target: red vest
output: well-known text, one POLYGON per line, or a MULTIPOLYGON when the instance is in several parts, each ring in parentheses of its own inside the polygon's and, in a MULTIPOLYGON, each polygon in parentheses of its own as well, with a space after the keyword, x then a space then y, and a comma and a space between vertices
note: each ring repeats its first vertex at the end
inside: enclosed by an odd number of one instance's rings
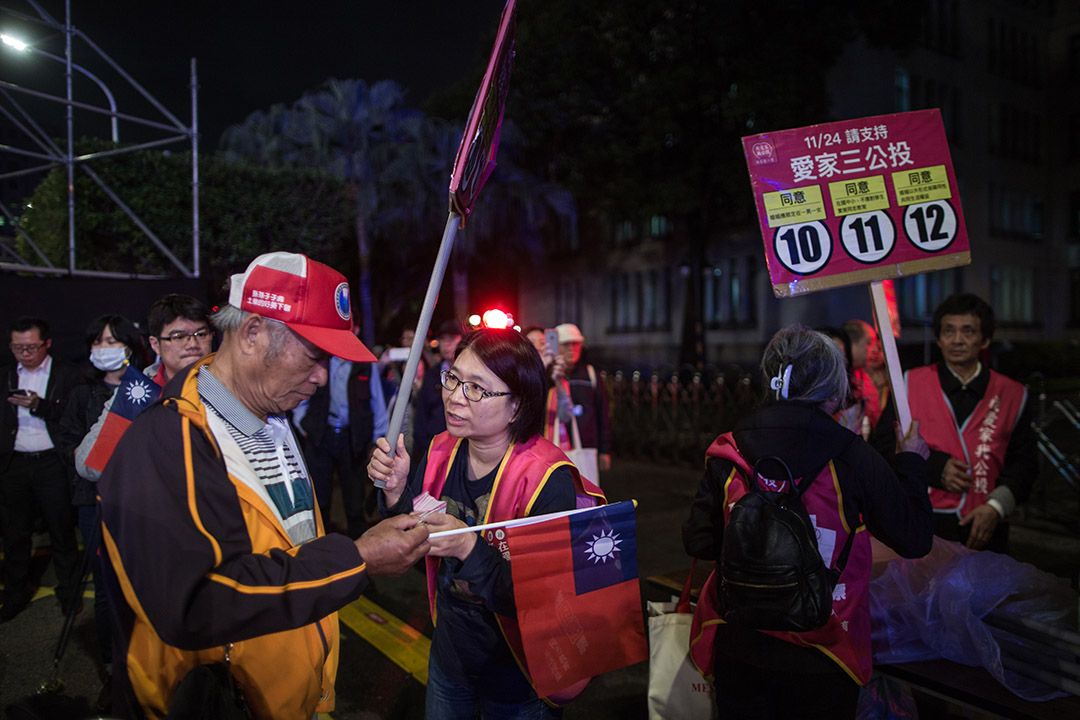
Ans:
MULTIPOLYGON (((598 486, 580 476, 576 468, 558 448, 539 435, 523 443, 510 445, 500 464, 490 495, 489 503, 481 524, 500 522, 529 516, 534 502, 554 470, 564 466, 569 468, 574 480, 578 508, 591 507, 606 503, 606 498, 598 486)), ((449 472, 463 441, 444 432, 435 437, 431 443, 422 488, 433 497, 440 498, 449 472)), ((496 614, 500 628, 523 673, 530 679, 518 625, 516 619, 496 614)), ((440 558, 429 557, 425 558, 430 608, 433 620, 436 621, 436 581, 440 558)), ((590 682, 586 680, 546 698, 554 704, 564 704, 575 698, 590 682)), ((507 553, 501 530, 488 530, 482 534, 487 542, 507 553)))
MULTIPOLYGON (((831 460, 801 497, 817 531, 820 550, 827 565, 833 567, 849 535, 856 532, 847 563, 833 594, 833 613, 824 627, 808 632, 758 631, 797 645, 816 648, 835 662, 860 686, 868 681, 872 671, 869 599, 869 583, 872 550, 865 526, 860 525, 852 530, 843 511, 843 499, 834 464, 831 460)), ((703 676, 712 679, 716 627, 724 622, 719 615, 716 571, 714 570, 702 590, 695 613, 690 635, 691 656, 703 676)), ((744 479, 752 476, 752 470, 739 453, 730 432, 719 437, 706 452, 707 456, 731 460, 735 465, 725 484, 723 497, 725 522, 729 519, 731 506, 749 491, 744 479)), ((785 490, 786 481, 775 489, 785 490)))
POLYGON ((921 434, 931 449, 948 453, 951 457, 962 458, 969 465, 972 481, 967 493, 955 493, 931 487, 929 493, 934 512, 953 513, 963 517, 986 502, 1004 465, 1008 442, 1026 401, 1027 391, 1021 384, 990 370, 988 389, 962 427, 958 427, 953 411, 941 388, 937 365, 911 369, 907 374, 907 385, 912 418, 919 421, 921 434))
MULTIPOLYGON (((556 444, 562 451, 573 449, 573 444, 570 437, 570 433, 565 424, 560 423, 557 416, 558 404, 558 396, 557 387, 553 386, 548 391, 546 401, 546 408, 544 432, 544 438, 556 444), (558 429, 559 441, 556 443, 556 429, 558 429)), ((564 379, 560 379, 555 383, 561 383, 563 391, 568 397, 570 392, 569 383, 564 379)))

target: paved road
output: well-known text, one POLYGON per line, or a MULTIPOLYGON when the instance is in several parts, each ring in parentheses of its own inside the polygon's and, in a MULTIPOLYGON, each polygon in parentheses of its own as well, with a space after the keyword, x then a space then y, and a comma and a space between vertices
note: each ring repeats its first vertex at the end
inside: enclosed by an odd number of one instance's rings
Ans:
MULTIPOLYGON (((379 578, 361 600, 342 611, 341 661, 338 682, 338 707, 330 716, 335 720, 418 720, 423 717, 424 691, 426 640, 431 631, 422 572, 412 571, 399 578, 379 578), (394 663, 380 647, 399 660, 394 663)), ((671 467, 645 462, 616 459, 615 469, 602 479, 610 500, 637 499, 638 571, 642 579, 689 566, 681 545, 680 529, 699 478, 699 470, 684 466, 671 467)), ((52 573, 45 568, 39 598, 14 620, 0 626, 0 708, 33 691, 51 675, 52 658, 63 619, 51 591, 52 573)), ((566 719, 646 718, 647 662, 598 677, 565 712, 566 719)), ((1060 528, 1030 521, 1012 529, 1013 556, 1068 578, 1075 586, 1080 568, 1080 537, 1063 534, 1060 528)), ((93 704, 100 690, 100 670, 94 662, 96 643, 92 619, 92 603, 88 597, 85 611, 78 617, 59 673, 70 694, 93 704)), ((643 600, 667 600, 666 593, 643 580, 643 600)), ((47 553, 38 556, 39 567, 47 563, 47 553)))
MULTIPOLYGON (((414 646, 431 633, 423 574, 414 570, 399 578, 377 578, 372 589, 343 613, 337 710, 330 715, 335 720, 405 720, 423 718, 424 686, 414 675, 424 676, 424 671, 405 670, 347 625, 351 624, 364 633, 376 633, 374 643, 396 648, 392 654, 416 663, 417 652, 400 649, 401 637, 376 635, 396 618, 403 622, 414 646)), ((685 467, 672 468, 644 462, 616 460, 615 469, 603 477, 603 486, 611 500, 636 499, 638 503, 637 521, 639 574, 642 578, 689 566, 681 547, 680 527, 700 476, 697 470, 685 467)), ((51 590, 52 570, 44 569, 39 597, 13 621, 0 626, 0 707, 36 690, 51 675, 53 655, 63 619, 51 590)), ((566 711, 567 719, 646 718, 647 662, 599 677, 566 711)), ((76 620, 70 642, 59 671, 69 694, 94 703, 101 687, 100 670, 93 659, 96 653, 92 603, 88 596, 84 610, 76 620)), ((642 591, 646 599, 667 599, 664 592, 643 582, 642 591)), ((40 567, 47 563, 47 553, 38 557, 40 567)))

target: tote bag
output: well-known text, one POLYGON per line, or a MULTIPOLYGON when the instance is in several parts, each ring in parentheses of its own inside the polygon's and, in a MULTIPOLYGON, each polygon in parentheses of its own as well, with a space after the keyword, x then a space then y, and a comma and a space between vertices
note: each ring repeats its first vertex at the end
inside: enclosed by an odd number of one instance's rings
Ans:
MULTIPOLYGON (((592 482, 600 488, 600 479, 598 465, 598 450, 594 448, 582 448, 580 436, 575 416, 571 416, 571 436, 572 448, 564 451, 567 456, 576 467, 581 475, 592 482)), ((560 432, 562 423, 556 421, 555 426, 556 437, 555 444, 560 445, 560 432)))
POLYGON ((648 698, 649 720, 699 720, 717 717, 713 685, 703 678, 689 658, 689 641, 692 618, 689 600, 693 565, 679 601, 663 603, 648 602, 650 656, 648 698))

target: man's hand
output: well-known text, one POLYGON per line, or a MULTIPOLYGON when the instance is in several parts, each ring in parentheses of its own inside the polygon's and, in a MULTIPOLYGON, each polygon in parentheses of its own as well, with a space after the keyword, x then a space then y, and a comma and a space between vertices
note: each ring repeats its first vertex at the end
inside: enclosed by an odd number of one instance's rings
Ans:
POLYGON ((942 484, 945 490, 955 493, 963 493, 967 491, 970 486, 971 480, 971 476, 968 471, 969 467, 966 463, 951 457, 947 460, 942 473, 942 484))
POLYGON ((565 375, 565 359, 560 355, 553 356, 553 362, 551 366, 551 372, 550 372, 552 379, 556 381, 562 379, 565 375))
MULTIPOLYGON (((461 561, 465 560, 472 551, 477 541, 477 532, 468 532, 441 538, 437 538, 431 541, 431 555, 439 557, 454 557, 461 561)), ((452 530, 467 527, 465 523, 454 516, 442 513, 434 513, 425 518, 425 523, 429 525, 432 533, 452 530)))
POLYGON ((598 454, 598 469, 605 472, 610 471, 612 462, 612 458, 610 454, 602 453, 604 454, 598 454))
POLYGON ((976 508, 959 522, 960 527, 971 525, 970 534, 966 543, 967 547, 976 550, 982 550, 988 543, 993 535, 1000 520, 1000 515, 991 505, 983 505, 976 508))
POLYGON ((428 539, 429 531, 426 525, 418 522, 417 518, 409 515, 399 515, 382 521, 368 530, 353 542, 366 564, 366 570, 369 575, 401 575, 432 549, 428 539))
POLYGON ((31 410, 33 410, 37 408, 40 402, 40 397, 34 391, 27 391, 28 394, 24 395, 9 395, 8 402, 21 407, 25 407, 31 410))

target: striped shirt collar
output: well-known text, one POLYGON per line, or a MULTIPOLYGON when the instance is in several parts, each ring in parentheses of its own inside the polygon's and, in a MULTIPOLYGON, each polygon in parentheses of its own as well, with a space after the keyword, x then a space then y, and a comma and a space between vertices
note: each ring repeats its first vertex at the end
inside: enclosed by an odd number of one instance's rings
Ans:
POLYGON ((250 437, 265 428, 266 424, 254 414, 213 375, 208 366, 204 365, 199 369, 197 378, 199 394, 221 417, 243 434, 250 437))

